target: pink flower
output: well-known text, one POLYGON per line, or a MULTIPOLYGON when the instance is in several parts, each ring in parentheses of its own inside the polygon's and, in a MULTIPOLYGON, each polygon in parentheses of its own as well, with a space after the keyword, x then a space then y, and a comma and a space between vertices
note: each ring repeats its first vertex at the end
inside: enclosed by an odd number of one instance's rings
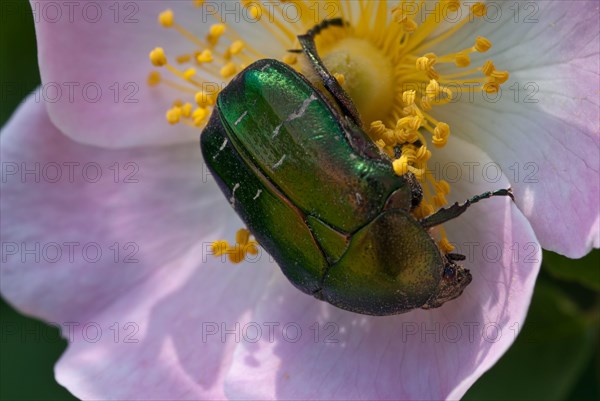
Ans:
MULTIPOLYGON (((147 54, 154 46, 164 46, 169 57, 189 52, 190 46, 177 33, 159 26, 155 17, 168 6, 160 2, 118 3, 117 11, 103 3, 99 19, 89 7, 75 10, 74 19, 49 20, 40 8, 36 26, 43 88, 26 100, 3 130, 1 137, 2 177, 2 295, 21 311, 59 325, 71 344, 56 366, 56 379, 75 395, 85 399, 458 399, 510 346, 523 323, 541 261, 540 246, 577 258, 600 246, 598 199, 599 128, 598 95, 598 3, 580 1, 521 3, 520 13, 499 3, 491 3, 501 16, 473 21, 437 45, 439 55, 469 47, 476 36, 488 37, 495 46, 484 56, 511 72, 497 103, 480 95, 434 108, 436 118, 453 128, 446 146, 434 152, 429 167, 442 169, 441 175, 452 182, 449 201, 459 201, 488 190, 512 186, 517 204, 496 197, 472 207, 465 215, 445 225, 448 237, 464 255, 474 279, 461 296, 439 308, 386 317, 364 316, 344 311, 298 292, 265 253, 238 266, 225 263, 206 252, 213 240, 233 237, 242 224, 207 173, 198 146, 199 129, 182 124, 172 128, 163 115, 182 94, 166 84, 151 88, 143 82, 151 68, 147 54), (59 99, 48 93, 58 85, 64 90, 59 99)), ((257 24, 231 24, 249 42, 271 57, 281 57, 283 52, 257 24)), ((178 23, 199 34, 207 31, 209 24, 200 22, 201 11, 184 2, 171 2, 178 23)), ((401 20, 409 31, 413 16, 401 20)), ((213 3, 219 8, 231 3, 213 3)))

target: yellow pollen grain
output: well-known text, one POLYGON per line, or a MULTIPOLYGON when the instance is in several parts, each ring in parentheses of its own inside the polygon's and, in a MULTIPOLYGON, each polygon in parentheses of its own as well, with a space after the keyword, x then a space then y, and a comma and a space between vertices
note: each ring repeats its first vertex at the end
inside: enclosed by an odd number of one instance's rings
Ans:
POLYGON ((445 235, 445 232, 443 236, 443 237, 438 243, 439 248, 443 251, 443 252, 448 253, 452 252, 455 248, 448 240, 445 235))
POLYGON ((196 58, 197 62, 200 63, 209 63, 213 61, 214 59, 213 55, 211 50, 207 49, 204 49, 196 58))
POLYGON ((486 61, 482 67, 482 73, 486 76, 490 76, 493 72, 495 69, 493 62, 488 60, 489 61, 486 61))
POLYGON ((244 228, 237 230, 236 237, 236 242, 242 245, 243 245, 247 244, 250 238, 250 231, 244 228))
POLYGON ((407 90, 409 91, 404 91, 402 95, 403 103, 407 106, 413 105, 415 103, 416 95, 416 91, 414 90, 407 90))
POLYGON ((401 156, 401 157, 393 161, 393 168, 396 175, 401 176, 405 175, 409 171, 408 167, 408 158, 404 155, 401 156))
POLYGON ((498 92, 500 88, 499 87, 498 83, 491 81, 490 82, 486 82, 482 87, 485 92, 489 94, 493 94, 498 92))
POLYGON ((219 72, 222 78, 230 78, 234 76, 237 72, 237 68, 235 64, 233 62, 229 62, 222 67, 219 72))
POLYGON ((182 115, 181 108, 177 107, 173 107, 166 112, 166 117, 167 121, 171 124, 177 124, 180 120, 182 115))
POLYGON ((212 251, 215 256, 220 256, 226 253, 229 248, 229 245, 227 241, 223 240, 214 241, 211 247, 212 251))
POLYGON ((151 51, 149 55, 151 61, 153 65, 159 67, 163 66, 167 64, 167 59, 163 49, 161 47, 157 47, 151 51))
POLYGON ((181 112, 181 116, 187 118, 191 117, 193 107, 191 103, 186 103, 180 108, 181 112))
POLYGON ((234 41, 229 48, 229 50, 232 55, 236 55, 240 53, 241 53, 245 46, 244 42, 240 40, 236 40, 238 41, 234 41))
POLYGON ((461 53, 455 57, 455 65, 460 68, 464 68, 470 65, 471 61, 469 56, 467 54, 461 53))
POLYGON ((444 0, 445 3, 449 10, 454 12, 458 10, 460 7, 460 1, 458 0, 444 0))
POLYGON ((492 72, 491 76, 498 84, 502 84, 506 82, 507 81, 509 77, 509 73, 506 71, 496 71, 496 70, 492 72))
POLYGON ((283 62, 291 66, 296 64, 298 60, 297 56, 295 54, 289 53, 282 58, 282 60, 283 62))
POLYGON ((185 70, 183 74, 183 75, 186 80, 190 80, 196 75, 196 71, 194 68, 190 68, 186 70, 185 70))
POLYGON ((210 27, 209 31, 209 35, 213 37, 217 38, 224 34, 226 29, 226 28, 224 24, 214 24, 210 27))
POLYGON ((147 83, 148 81, 149 86, 155 86, 159 84, 161 80, 161 74, 157 71, 152 71, 148 76, 147 83))
POLYGON ((487 39, 487 38, 480 36, 478 37, 477 37, 475 42, 475 46, 474 46, 477 51, 481 53, 486 52, 492 47, 492 42, 487 39))
POLYGON ((344 85, 345 83, 345 78, 344 74, 336 73, 333 74, 334 77, 340 85, 344 85))
POLYGON ((172 27, 174 22, 174 14, 172 10, 168 9, 159 14, 158 20, 160 25, 167 28, 172 27))
POLYGON ((478 2, 471 7, 471 12, 474 16, 479 17, 484 17, 487 13, 487 8, 485 4, 480 2, 478 2))
POLYGON ((242 228, 236 232, 236 244, 230 246, 226 240, 220 240, 216 241, 210 246, 214 256, 218 256, 227 255, 230 262, 236 264, 244 261, 248 254, 253 255, 258 254, 258 243, 254 240, 251 239, 251 234, 248 229, 242 228))
POLYGON ((438 180, 435 185, 437 192, 447 195, 450 193, 450 185, 444 180, 438 180))
POLYGON ((190 61, 191 60, 191 56, 189 54, 185 54, 176 57, 176 62, 179 64, 184 64, 190 61))
POLYGON ((203 91, 200 91, 195 94, 195 100, 198 105, 202 107, 207 106, 212 106, 216 103, 216 99, 219 92, 207 93, 203 91))

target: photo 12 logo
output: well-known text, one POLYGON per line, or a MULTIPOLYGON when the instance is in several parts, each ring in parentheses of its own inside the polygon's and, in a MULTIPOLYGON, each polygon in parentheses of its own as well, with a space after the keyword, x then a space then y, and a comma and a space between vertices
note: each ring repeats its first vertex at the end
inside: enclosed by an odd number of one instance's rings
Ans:
POLYGON ((237 343, 243 342, 254 343, 261 341, 266 341, 272 343, 279 341, 290 343, 296 343, 302 340, 303 337, 310 341, 317 343, 334 344, 340 342, 336 335, 340 332, 337 324, 333 322, 315 322, 310 325, 304 327, 300 324, 295 322, 249 322, 243 324, 239 322, 202 322, 201 329, 201 339, 202 343, 217 341, 223 343, 230 341, 237 343))

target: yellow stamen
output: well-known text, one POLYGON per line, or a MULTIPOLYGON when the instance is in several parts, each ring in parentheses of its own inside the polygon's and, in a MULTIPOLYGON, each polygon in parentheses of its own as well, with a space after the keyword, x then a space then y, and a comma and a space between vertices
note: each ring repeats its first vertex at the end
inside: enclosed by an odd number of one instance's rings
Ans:
POLYGON ((237 68, 235 64, 231 62, 222 67, 220 71, 220 74, 222 78, 230 78, 234 76, 237 72, 237 68))
POLYGON ((452 252, 455 248, 453 245, 451 245, 445 235, 444 236, 438 243, 438 245, 443 252, 448 253, 452 252))
POLYGON ((157 71, 152 71, 149 75, 147 81, 150 86, 154 86, 158 85, 161 81, 161 74, 157 71))
POLYGON ((476 38, 475 47, 476 50, 481 53, 488 51, 492 46, 492 43, 486 38, 480 36, 476 38))
POLYGON ((214 59, 212 52, 208 49, 204 49, 196 58, 199 64, 200 63, 209 63, 213 61, 214 59))
POLYGON ((167 64, 167 59, 162 48, 158 47, 157 47, 150 52, 149 56, 151 61, 153 65, 159 67, 163 66, 167 64))
POLYGON ((158 19, 160 24, 164 27, 172 27, 174 22, 174 15, 172 10, 168 9, 159 14, 159 15, 158 19))
POLYGON ((237 231, 236 236, 236 245, 230 246, 226 240, 220 240, 213 242, 211 249, 214 256, 218 256, 227 255, 230 262, 236 264, 242 262, 248 254, 253 255, 258 255, 258 243, 254 240, 251 239, 251 234, 249 230, 242 228, 237 231))
POLYGON ((345 83, 345 78, 344 74, 336 73, 333 74, 333 75, 336 80, 337 80, 340 85, 344 85, 345 83))
MULTIPOLYGON (((347 25, 323 28, 315 38, 317 50, 325 65, 349 95, 360 113, 364 129, 378 147, 391 158, 394 172, 399 175, 413 173, 423 186, 424 199, 412 212, 416 219, 426 217, 445 204, 450 188, 447 182, 437 180, 426 167, 436 149, 445 146, 452 138, 450 125, 435 119, 438 108, 452 101, 456 96, 473 89, 489 94, 500 92, 500 86, 509 80, 509 72, 496 69, 492 61, 478 60, 493 44, 487 37, 473 35, 471 47, 454 49, 435 54, 434 50, 475 18, 483 18, 487 13, 486 5, 480 2, 470 5, 468 14, 438 35, 443 13, 460 11, 461 2, 457 0, 439 0, 433 8, 424 1, 403 0, 390 7, 386 1, 359 1, 358 16, 349 1, 334 0, 338 13, 327 18, 341 18, 347 25)), ((169 124, 183 123, 203 128, 215 107, 218 94, 228 81, 253 61, 263 58, 278 58, 301 73, 319 87, 320 79, 303 56, 286 50, 300 48, 297 37, 318 23, 311 16, 312 4, 304 1, 281 1, 295 6, 299 13, 298 21, 291 21, 285 10, 284 4, 276 3, 268 7, 260 1, 240 0, 245 13, 256 22, 256 29, 262 29, 281 50, 279 55, 263 55, 253 47, 250 38, 240 36, 224 18, 213 12, 214 20, 201 37, 177 23, 172 11, 168 9, 158 15, 159 26, 177 31, 191 46, 188 51, 174 58, 179 66, 170 65, 163 49, 158 47, 150 52, 150 62, 157 67, 163 67, 175 76, 183 85, 170 81, 154 70, 148 77, 149 86, 166 85, 184 92, 193 102, 177 102, 165 113, 169 124)), ((258 250, 246 231, 233 247, 223 241, 214 242, 215 254, 227 254, 232 262, 238 262, 258 250)), ((442 226, 432 231, 442 252, 449 252, 451 247, 442 226)), ((202 8, 206 2, 195 0, 194 5, 202 8)))

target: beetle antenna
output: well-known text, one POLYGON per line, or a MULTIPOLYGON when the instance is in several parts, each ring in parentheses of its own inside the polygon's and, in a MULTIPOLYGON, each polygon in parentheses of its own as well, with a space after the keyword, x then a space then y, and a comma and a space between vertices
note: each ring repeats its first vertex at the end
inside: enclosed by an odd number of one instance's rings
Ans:
POLYGON ((318 24, 304 34, 297 36, 303 51, 315 70, 322 80, 325 87, 333 96, 344 114, 350 117, 357 126, 361 126, 361 123, 358 111, 348 95, 335 78, 326 68, 317 51, 315 41, 315 36, 325 29, 334 26, 338 26, 343 27, 349 24, 339 17, 334 19, 327 19, 318 24))
POLYGON ((459 216, 467 210, 469 206, 482 200, 496 196, 507 196, 511 198, 514 203, 514 196, 511 187, 507 189, 502 189, 491 192, 486 192, 482 194, 474 196, 461 205, 457 202, 453 205, 447 208, 442 208, 435 213, 421 220, 420 221, 421 225, 426 229, 442 224, 459 216))

